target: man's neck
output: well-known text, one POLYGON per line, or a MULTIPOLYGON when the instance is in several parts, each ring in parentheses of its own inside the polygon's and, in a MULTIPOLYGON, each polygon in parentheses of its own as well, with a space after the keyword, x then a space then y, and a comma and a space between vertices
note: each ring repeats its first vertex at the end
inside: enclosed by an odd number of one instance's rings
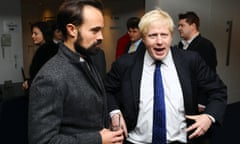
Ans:
POLYGON ((184 41, 188 42, 186 43, 191 43, 192 40, 197 37, 200 33, 198 32, 196 32, 192 34, 188 39, 184 39, 184 41))

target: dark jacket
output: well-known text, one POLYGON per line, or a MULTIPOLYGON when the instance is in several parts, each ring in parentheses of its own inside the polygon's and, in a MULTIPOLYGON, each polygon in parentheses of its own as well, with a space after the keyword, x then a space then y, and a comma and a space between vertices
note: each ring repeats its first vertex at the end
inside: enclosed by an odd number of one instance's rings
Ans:
MULTIPOLYGON (((203 37, 199 34, 196 38, 194 38, 192 42, 189 45, 187 49, 187 50, 192 51, 194 51, 198 53, 205 61, 208 66, 215 72, 216 72, 217 63, 217 59, 216 50, 212 42, 209 40, 203 37)), ((207 103, 207 99, 205 95, 208 95, 205 93, 199 92, 199 103, 203 105, 206 105, 207 103)), ((178 47, 181 48, 183 47, 183 45, 180 41, 178 47)))
POLYGON ((44 64, 57 53, 58 49, 58 45, 52 42, 47 42, 49 43, 46 43, 38 47, 33 57, 32 62, 30 66, 29 75, 30 73, 30 80, 33 80, 37 73, 44 64))
MULTIPOLYGON (((223 120, 224 112, 226 107, 227 101, 227 91, 226 87, 220 79, 215 72, 214 72, 206 65, 204 61, 196 52, 186 51, 176 48, 171 48, 173 58, 183 93, 184 102, 185 114, 189 115, 193 115, 198 114, 198 98, 196 94, 199 90, 207 92, 209 94, 208 97, 209 102, 205 111, 205 113, 209 114, 216 119, 216 124, 221 124, 223 120)), ((133 54, 125 55, 120 58, 114 63, 105 80, 105 86, 108 96, 109 107, 109 111, 116 109, 120 109, 126 121, 127 127, 129 131, 133 130, 135 128, 137 121, 139 109, 140 93, 140 88, 143 65, 145 50, 144 46, 141 50, 133 54)), ((188 126, 191 121, 187 121, 188 126)))
MULTIPOLYGON (((212 68, 212 70, 216 71, 217 63, 217 59, 216 50, 212 42, 209 40, 203 37, 199 34, 196 38, 194 38, 192 42, 189 45, 187 49, 187 50, 194 51, 198 52, 200 55, 205 61, 208 66, 212 68)), ((181 48, 183 48, 183 45, 180 41, 178 47, 181 48)))

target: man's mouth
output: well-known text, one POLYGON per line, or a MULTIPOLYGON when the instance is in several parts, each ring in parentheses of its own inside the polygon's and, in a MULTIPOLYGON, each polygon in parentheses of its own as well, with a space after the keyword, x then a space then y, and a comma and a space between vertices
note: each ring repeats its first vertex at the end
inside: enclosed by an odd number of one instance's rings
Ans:
POLYGON ((155 51, 160 52, 164 50, 164 48, 154 48, 155 51))

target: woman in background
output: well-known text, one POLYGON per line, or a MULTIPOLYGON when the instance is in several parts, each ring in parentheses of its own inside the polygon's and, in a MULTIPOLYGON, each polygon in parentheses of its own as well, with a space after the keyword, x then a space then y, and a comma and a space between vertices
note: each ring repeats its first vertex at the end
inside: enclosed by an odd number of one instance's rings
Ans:
POLYGON ((52 39, 52 30, 48 23, 40 21, 40 22, 33 23, 31 26, 32 38, 34 45, 38 46, 36 53, 35 53, 31 63, 29 72, 30 78, 24 81, 22 85, 22 86, 24 90, 28 90, 30 86, 32 81, 42 66, 53 56, 57 53, 58 49, 58 45, 53 42, 52 39))

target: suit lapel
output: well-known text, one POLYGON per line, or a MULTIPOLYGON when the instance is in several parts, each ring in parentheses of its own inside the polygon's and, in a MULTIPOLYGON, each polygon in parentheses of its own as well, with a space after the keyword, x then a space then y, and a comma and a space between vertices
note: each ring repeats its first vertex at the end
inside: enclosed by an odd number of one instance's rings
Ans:
POLYGON ((131 79, 132 93, 135 99, 135 102, 134 102, 136 109, 138 106, 138 105, 140 97, 140 88, 142 73, 143 67, 144 55, 146 50, 145 49, 143 45, 140 45, 142 46, 137 49, 139 50, 135 52, 136 58, 135 57, 134 62, 131 73, 131 79))
POLYGON ((93 64, 92 62, 91 67, 92 71, 91 74, 95 76, 92 77, 94 78, 96 83, 98 86, 101 92, 103 92, 105 90, 104 87, 102 80, 102 77, 101 77, 99 72, 98 72, 96 68, 93 64))
POLYGON ((191 75, 190 72, 188 65, 189 64, 185 64, 186 62, 187 61, 183 61, 183 58, 182 53, 179 52, 182 50, 178 50, 174 48, 171 48, 173 59, 179 79, 183 94, 185 110, 187 110, 192 107, 192 100, 193 102, 192 96, 191 81, 191 77, 188 77, 191 75))

